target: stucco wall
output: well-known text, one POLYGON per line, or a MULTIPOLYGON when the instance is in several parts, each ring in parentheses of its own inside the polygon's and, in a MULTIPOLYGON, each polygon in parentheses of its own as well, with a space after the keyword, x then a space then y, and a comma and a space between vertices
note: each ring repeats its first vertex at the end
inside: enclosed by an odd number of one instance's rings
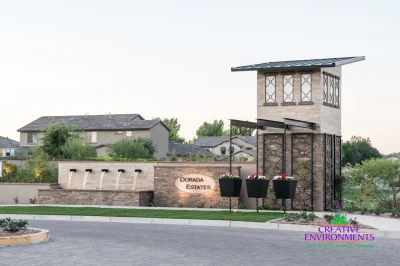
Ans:
POLYGON ((167 129, 160 123, 157 124, 157 125, 150 129, 150 137, 155 145, 157 150, 154 156, 156 159, 163 160, 167 159, 167 155, 169 148, 169 133, 167 129))
POLYGON ((15 204, 14 198, 17 197, 20 204, 29 204, 31 198, 36 198, 38 201, 38 189, 43 189, 58 188, 58 184, 42 184, 20 183, 0 183, 0 204, 15 204))

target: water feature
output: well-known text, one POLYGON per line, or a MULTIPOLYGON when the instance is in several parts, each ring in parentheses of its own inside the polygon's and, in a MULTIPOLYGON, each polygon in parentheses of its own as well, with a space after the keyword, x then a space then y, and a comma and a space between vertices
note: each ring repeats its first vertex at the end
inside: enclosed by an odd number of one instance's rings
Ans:
POLYGON ((92 172, 92 169, 86 169, 84 175, 82 187, 82 189, 86 189, 85 188, 86 185, 89 172, 92 172))
POLYGON ((136 182, 138 173, 137 171, 134 171, 133 180, 133 186, 132 190, 134 191, 136 186, 136 182))
POLYGON ((101 191, 102 187, 103 179, 106 172, 108 172, 108 169, 102 169, 100 179, 100 186, 99 188, 101 191))
POLYGON ((68 181, 68 189, 70 189, 71 179, 72 181, 72 176, 74 172, 71 171, 69 174, 68 181))
POLYGON ((118 188, 119 181, 121 173, 125 172, 125 170, 123 169, 118 169, 116 181, 116 186, 115 190, 119 189, 118 188))

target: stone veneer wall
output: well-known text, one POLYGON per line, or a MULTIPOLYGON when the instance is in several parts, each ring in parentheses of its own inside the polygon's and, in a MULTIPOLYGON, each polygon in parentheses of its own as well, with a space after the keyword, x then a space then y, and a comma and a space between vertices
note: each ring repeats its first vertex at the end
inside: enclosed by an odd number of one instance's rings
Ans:
MULTIPOLYGON (((319 133, 315 133, 313 143, 313 205, 314 211, 324 211, 324 199, 325 195, 324 178, 325 178, 324 171, 324 149, 325 151, 324 142, 324 134, 319 133)), ((278 138, 273 134, 266 133, 265 138, 266 144, 263 143, 263 135, 260 133, 259 142, 259 156, 260 160, 259 167, 259 172, 265 175, 268 179, 272 180, 273 175, 281 174, 282 166, 282 162, 279 157, 274 154, 280 155, 282 154, 282 150, 280 146, 280 138, 278 138), (275 161, 271 168, 266 167, 265 173, 263 167, 263 147, 270 150, 273 150, 272 155, 269 155, 268 161, 275 161)), ((286 171, 289 175, 291 172, 291 135, 288 131, 286 141, 286 171)), ((301 156, 297 155, 298 157, 294 163, 294 168, 298 168, 298 163, 301 159, 301 156)), ((291 199, 286 201, 287 210, 291 210, 291 199)), ((268 198, 274 199, 273 191, 269 191, 268 198)), ((295 178, 298 178, 298 175, 294 174, 295 178)), ((282 205, 280 199, 278 205, 282 205)))
MULTIPOLYGON (((218 180, 220 176, 228 172, 229 172, 229 166, 219 165, 198 165, 178 166, 171 165, 167 166, 155 166, 154 175, 155 175, 154 190, 154 202, 161 207, 198 207, 198 204, 205 203, 204 208, 229 208, 229 198, 224 198, 220 196, 219 182, 218 180), (210 192, 195 194, 188 193, 178 190, 175 186, 175 180, 189 174, 199 174, 207 176, 211 178, 215 181, 215 188, 210 192)), ((240 175, 241 166, 233 166, 232 171, 234 175, 236 174, 240 175)), ((238 208, 238 198, 232 198, 232 208, 238 208)))
POLYGON ((68 190, 60 189, 38 189, 39 199, 39 204, 49 204, 72 205, 103 205, 126 206, 149 206, 153 198, 153 191, 143 191, 137 192, 131 191, 109 190, 90 190, 72 189, 68 190))

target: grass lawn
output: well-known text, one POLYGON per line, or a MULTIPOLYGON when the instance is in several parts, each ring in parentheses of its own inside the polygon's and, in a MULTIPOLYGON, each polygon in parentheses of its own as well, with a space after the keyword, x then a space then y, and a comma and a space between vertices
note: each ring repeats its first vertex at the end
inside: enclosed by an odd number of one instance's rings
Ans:
POLYGON ((180 219, 190 219, 213 220, 247 221, 248 222, 266 222, 275 219, 284 217, 283 212, 268 212, 263 213, 249 212, 210 211, 180 210, 134 209, 101 208, 86 207, 58 207, 38 206, 32 207, 7 206, 3 207, 0 207, 0 214, 19 214, 52 215, 62 215, 85 216, 100 216, 123 217, 161 218, 180 219))

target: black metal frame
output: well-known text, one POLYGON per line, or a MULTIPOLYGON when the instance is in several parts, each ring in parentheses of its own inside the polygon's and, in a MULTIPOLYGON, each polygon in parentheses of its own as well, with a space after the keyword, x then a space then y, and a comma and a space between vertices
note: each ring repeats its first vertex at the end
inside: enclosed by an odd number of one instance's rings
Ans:
MULTIPOLYGON (((247 127, 256 129, 256 136, 257 140, 256 147, 257 151, 256 156, 256 173, 259 174, 259 129, 264 129, 269 127, 274 128, 283 129, 283 134, 275 133, 271 134, 282 135, 282 172, 286 174, 287 154, 287 130, 289 130, 293 127, 308 128, 306 129, 316 130, 316 123, 304 121, 288 118, 284 118, 284 122, 272 121, 274 120, 257 119, 257 123, 247 121, 243 121, 231 119, 230 122, 230 150, 231 152, 232 146, 232 126, 247 127)), ((313 211, 313 145, 314 137, 313 133, 297 133, 300 134, 311 134, 312 138, 311 147, 311 208, 313 211)), ((265 176, 265 132, 263 135, 263 173, 265 176)), ((232 173, 232 153, 230 152, 229 157, 229 169, 231 175, 232 173)), ((293 173, 293 134, 297 134, 292 132, 292 145, 291 160, 292 166, 291 170, 293 173)), ((286 212, 286 200, 282 200, 284 207, 284 212, 286 212)), ((257 200, 257 211, 258 213, 258 197, 257 200)), ((231 208, 231 197, 230 199, 230 210, 231 208)), ((293 208, 293 199, 291 204, 293 208)), ((311 79, 313 74, 310 74, 311 79)))

